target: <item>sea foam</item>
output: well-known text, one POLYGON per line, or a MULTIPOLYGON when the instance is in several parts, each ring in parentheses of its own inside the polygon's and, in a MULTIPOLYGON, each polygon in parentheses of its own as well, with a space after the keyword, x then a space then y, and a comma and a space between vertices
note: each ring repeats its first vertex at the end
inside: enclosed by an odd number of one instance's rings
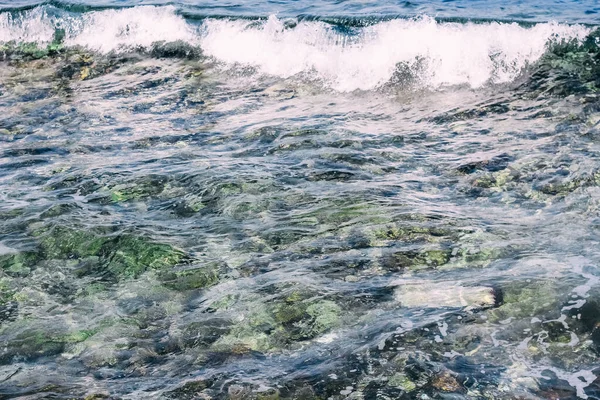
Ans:
POLYGON ((515 79, 525 67, 539 59, 547 49, 549 42, 575 39, 580 41, 588 35, 589 29, 579 25, 572 26, 546 22, 527 29, 515 23, 490 23, 478 24, 440 23, 429 17, 388 21, 360 29, 351 37, 338 32, 331 26, 321 22, 300 22, 292 29, 286 29, 283 21, 271 15, 261 26, 250 26, 244 21, 209 20, 205 22, 205 30, 201 43, 204 52, 231 65, 240 64, 255 66, 262 73, 284 77, 309 72, 339 91, 370 90, 385 84, 396 75, 400 64, 414 72, 425 85, 436 87, 447 85, 468 84, 475 88, 487 83, 502 83, 515 79))
POLYGON ((510 82, 520 75, 526 67, 537 61, 553 42, 584 39, 591 30, 585 26, 553 23, 540 23, 528 28, 515 23, 461 23, 439 22, 430 17, 382 21, 366 27, 341 30, 327 23, 318 21, 285 21, 273 15, 260 21, 237 19, 206 19, 200 24, 190 23, 171 6, 163 7, 145 6, 97 11, 80 14, 49 12, 52 7, 42 6, 15 16, 8 13, 0 14, 0 42, 14 41, 46 43, 52 41, 56 28, 64 30, 64 44, 68 46, 78 45, 103 53, 124 51, 151 46, 155 42, 183 41, 202 48, 204 55, 219 61, 223 69, 252 66, 258 73, 287 78, 296 76, 315 81, 339 91, 369 90, 376 89, 407 75, 422 86, 436 88, 444 86, 465 84, 475 88, 487 84, 510 82))

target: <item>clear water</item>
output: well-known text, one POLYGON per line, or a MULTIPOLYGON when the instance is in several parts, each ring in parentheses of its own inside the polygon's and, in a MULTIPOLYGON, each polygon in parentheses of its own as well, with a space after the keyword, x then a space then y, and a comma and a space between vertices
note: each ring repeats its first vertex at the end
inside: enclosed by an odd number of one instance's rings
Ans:
POLYGON ((600 337, 599 164, 600 76, 596 1, 486 2, 177 2, 108 2, 38 3, 0 2, 0 238, 0 394, 3 398, 344 399, 438 398, 461 399, 600 399, 600 337))

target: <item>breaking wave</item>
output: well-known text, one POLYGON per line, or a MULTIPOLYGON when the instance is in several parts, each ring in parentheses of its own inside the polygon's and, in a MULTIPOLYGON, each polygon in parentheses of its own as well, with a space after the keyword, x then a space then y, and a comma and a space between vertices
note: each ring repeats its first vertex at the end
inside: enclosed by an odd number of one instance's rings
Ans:
POLYGON ((410 77, 422 86, 433 87, 464 84, 476 88, 486 84, 510 82, 541 57, 553 43, 584 40, 591 30, 588 26, 542 23, 527 27, 515 23, 497 22, 473 23, 440 22, 430 17, 381 21, 363 27, 341 26, 319 21, 284 20, 273 16, 258 20, 204 18, 199 21, 186 20, 173 6, 157 7, 149 6, 78 13, 71 13, 48 6, 42 6, 25 12, 0 14, 0 42, 48 44, 59 40, 62 46, 79 46, 103 53, 116 52, 149 47, 158 42, 181 42, 200 47, 204 55, 220 62, 223 68, 251 67, 258 73, 287 78, 297 76, 316 81, 339 91, 370 90, 410 77))

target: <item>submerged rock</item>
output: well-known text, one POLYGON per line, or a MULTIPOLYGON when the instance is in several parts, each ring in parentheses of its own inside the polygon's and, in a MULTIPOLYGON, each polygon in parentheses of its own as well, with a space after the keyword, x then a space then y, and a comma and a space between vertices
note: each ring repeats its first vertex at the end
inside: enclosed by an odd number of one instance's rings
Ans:
POLYGON ((397 373, 389 378, 388 383, 389 386, 395 387, 399 388, 408 393, 413 391, 418 387, 406 374, 402 373, 397 373))
POLYGON ((122 277, 134 277, 138 276, 147 269, 158 269, 175 266, 184 260, 184 255, 182 251, 174 249, 171 245, 154 243, 142 237, 137 237, 124 235, 114 241, 103 246, 100 253, 105 259, 108 259, 107 270, 113 274, 122 277))
POLYGON ((25 252, 19 252, 0 256, 0 270, 3 270, 8 276, 18 276, 22 277, 28 275, 39 259, 38 255, 34 252, 29 251, 25 252))
POLYGON ((267 334, 254 331, 250 328, 239 327, 233 330, 232 330, 230 334, 223 336, 213 344, 212 349, 216 351, 225 352, 230 352, 236 354, 242 354, 254 351, 265 353, 270 351, 273 347, 273 342, 267 334))
POLYGON ((504 153, 486 160, 474 161, 463 164, 458 167, 457 171, 463 174, 470 174, 475 172, 479 170, 484 170, 492 172, 500 171, 508 167, 509 162, 513 161, 515 157, 513 157, 508 154, 504 153))
POLYGON ((285 302, 275 307, 272 312, 276 321, 282 325, 283 330, 279 330, 279 332, 285 340, 306 340, 314 338, 337 326, 340 321, 341 308, 335 302, 327 300, 316 300, 308 299, 304 300, 301 295, 294 293, 287 298, 285 302))
POLYGON ((179 291, 204 288, 209 287, 215 284, 219 281, 219 268, 214 265, 207 265, 205 266, 191 266, 189 267, 166 271, 160 274, 159 278, 164 285, 171 289, 179 291))
POLYGON ((74 333, 73 336, 62 327, 58 326, 35 326, 35 324, 21 322, 17 322, 0 330, 0 337, 6 340, 6 344, 0 352, 0 364, 7 364, 19 359, 30 361, 41 357, 57 355, 63 352, 64 348, 67 343, 73 342, 81 339, 81 335, 74 333))
POLYGON ((341 325, 342 317, 342 308, 334 301, 316 298, 309 292, 298 292, 289 293, 284 299, 276 300, 274 305, 253 304, 248 306, 242 321, 235 324, 212 345, 213 349, 222 352, 232 352, 236 353, 249 351, 270 352, 278 351, 298 343, 318 338, 331 330, 341 325))
POLYGON ((461 307, 476 308, 480 308, 493 307, 497 301, 497 295, 494 289, 490 287, 480 286, 469 287, 467 286, 460 286, 443 282, 438 283, 420 282, 415 283, 405 283, 395 289, 395 298, 403 307, 420 308, 461 307))
POLYGON ((412 243, 417 242, 426 242, 435 243, 444 240, 453 240, 458 239, 460 231, 442 227, 419 225, 393 224, 386 224, 388 225, 374 227, 367 230, 366 234, 369 239, 371 246, 376 246, 385 245, 392 241, 396 241, 412 243))
POLYGON ((455 392, 460 390, 461 386, 458 382, 454 376, 447 372, 443 372, 435 376, 431 384, 436 389, 446 392, 455 392))
POLYGON ((168 180, 165 176, 148 175, 130 182, 116 185, 110 189, 110 200, 115 203, 120 203, 132 200, 136 200, 158 195, 165 189, 168 180))
POLYGON ((15 288, 13 288, 8 278, 0 278, 0 325, 4 320, 9 320, 13 318, 17 312, 18 308, 18 304, 14 298, 15 292, 15 288))
POLYGON ((180 387, 169 391, 165 394, 167 399, 188 400, 192 400, 200 398, 200 393, 206 389, 212 387, 210 386, 214 383, 210 380, 198 379, 183 383, 180 387))
POLYGON ((493 310, 489 313, 490 321, 494 322, 511 318, 532 318, 530 317, 544 318, 556 315, 559 298, 556 285, 552 282, 546 281, 539 281, 537 282, 527 282, 519 284, 514 282, 502 288, 502 304, 497 308, 493 310))
POLYGON ((193 322, 182 328, 182 335, 181 339, 184 347, 206 347, 212 344, 222 337, 226 335, 230 332, 232 324, 229 320, 217 318, 212 318, 210 319, 201 321, 193 322))
POLYGON ((152 45, 150 53, 153 57, 160 58, 178 58, 196 60, 202 57, 202 49, 180 40, 179 41, 167 42, 157 42, 152 45))
POLYGON ((577 40, 567 41, 555 45, 541 57, 537 64, 535 71, 525 85, 527 90, 539 95, 569 96, 573 94, 594 93, 600 89, 600 63, 600 50, 598 39, 600 35, 600 29, 596 29, 586 37, 585 41, 581 42, 577 40))
MULTIPOLYGON (((167 244, 157 243, 143 236, 138 236, 123 233, 114 235, 109 228, 103 232, 91 230, 83 230, 56 226, 49 229, 45 228, 35 231, 34 235, 40 239, 40 251, 36 256, 45 259, 73 259, 82 261, 74 271, 79 276, 94 275, 119 279, 130 278, 135 278, 147 270, 152 269, 160 270, 175 266, 190 259, 183 252, 167 244)), ((29 255, 26 260, 35 259, 34 255, 29 255)))
POLYGON ((598 355, 600 352, 600 296, 596 295, 585 300, 585 304, 579 308, 571 310, 571 315, 576 318, 582 325, 583 330, 588 333, 590 338, 592 341, 594 349, 598 355))
POLYGON ((427 250, 415 251, 411 250, 407 251, 402 251, 396 252, 384 259, 384 264, 387 269, 401 270, 404 269, 415 270, 427 268, 433 268, 441 266, 449 262, 451 257, 451 249, 425 249, 427 250))

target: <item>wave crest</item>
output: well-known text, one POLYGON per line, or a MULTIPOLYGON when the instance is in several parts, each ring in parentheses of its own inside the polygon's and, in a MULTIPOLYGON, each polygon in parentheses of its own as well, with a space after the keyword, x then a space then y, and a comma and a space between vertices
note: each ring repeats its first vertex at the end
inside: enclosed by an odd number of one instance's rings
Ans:
POLYGON ((201 48, 204 54, 222 63, 224 68, 251 67, 259 73, 288 78, 300 75, 304 79, 318 81, 338 91, 371 90, 407 79, 416 80, 420 86, 437 87, 465 84, 475 88, 490 83, 510 82, 541 57, 552 43, 583 40, 591 29, 580 25, 567 25, 555 23, 541 23, 527 28, 515 23, 469 23, 439 22, 429 17, 383 21, 364 27, 340 27, 320 21, 283 20, 274 16, 258 21, 206 18, 199 24, 188 21, 172 7, 141 6, 127 9, 112 9, 79 14, 66 12, 50 7, 40 7, 15 15, 8 13, 0 14, 0 42, 34 42, 40 44, 56 41, 58 30, 63 45, 84 47, 103 53, 150 47, 158 42, 184 42, 201 48))
POLYGON ((588 28, 579 25, 571 26, 554 23, 539 24, 527 29, 515 23, 492 23, 478 24, 440 23, 429 17, 407 20, 393 20, 354 30, 350 35, 338 31, 331 26, 321 22, 300 22, 293 29, 287 28, 283 21, 273 16, 259 26, 240 21, 209 20, 205 22, 205 30, 201 43, 204 53, 230 64, 252 65, 263 73, 287 78, 307 71, 339 91, 368 90, 382 86, 398 75, 398 70, 408 68, 425 85, 434 87, 463 84, 478 87, 484 84, 508 82, 516 78, 524 68, 538 60, 547 49, 549 43, 567 40, 583 40, 589 32, 588 28))
POLYGON ((22 13, 16 16, 8 12, 0 14, 0 42, 32 42, 40 44, 50 43, 55 39, 57 30, 61 31, 61 36, 64 46, 81 46, 104 53, 139 47, 148 48, 157 42, 170 42, 183 41, 192 44, 198 41, 197 29, 186 22, 184 18, 176 13, 175 7, 171 6, 162 7, 146 6, 122 9, 112 9, 81 14, 64 13, 55 8, 42 6, 22 13))

